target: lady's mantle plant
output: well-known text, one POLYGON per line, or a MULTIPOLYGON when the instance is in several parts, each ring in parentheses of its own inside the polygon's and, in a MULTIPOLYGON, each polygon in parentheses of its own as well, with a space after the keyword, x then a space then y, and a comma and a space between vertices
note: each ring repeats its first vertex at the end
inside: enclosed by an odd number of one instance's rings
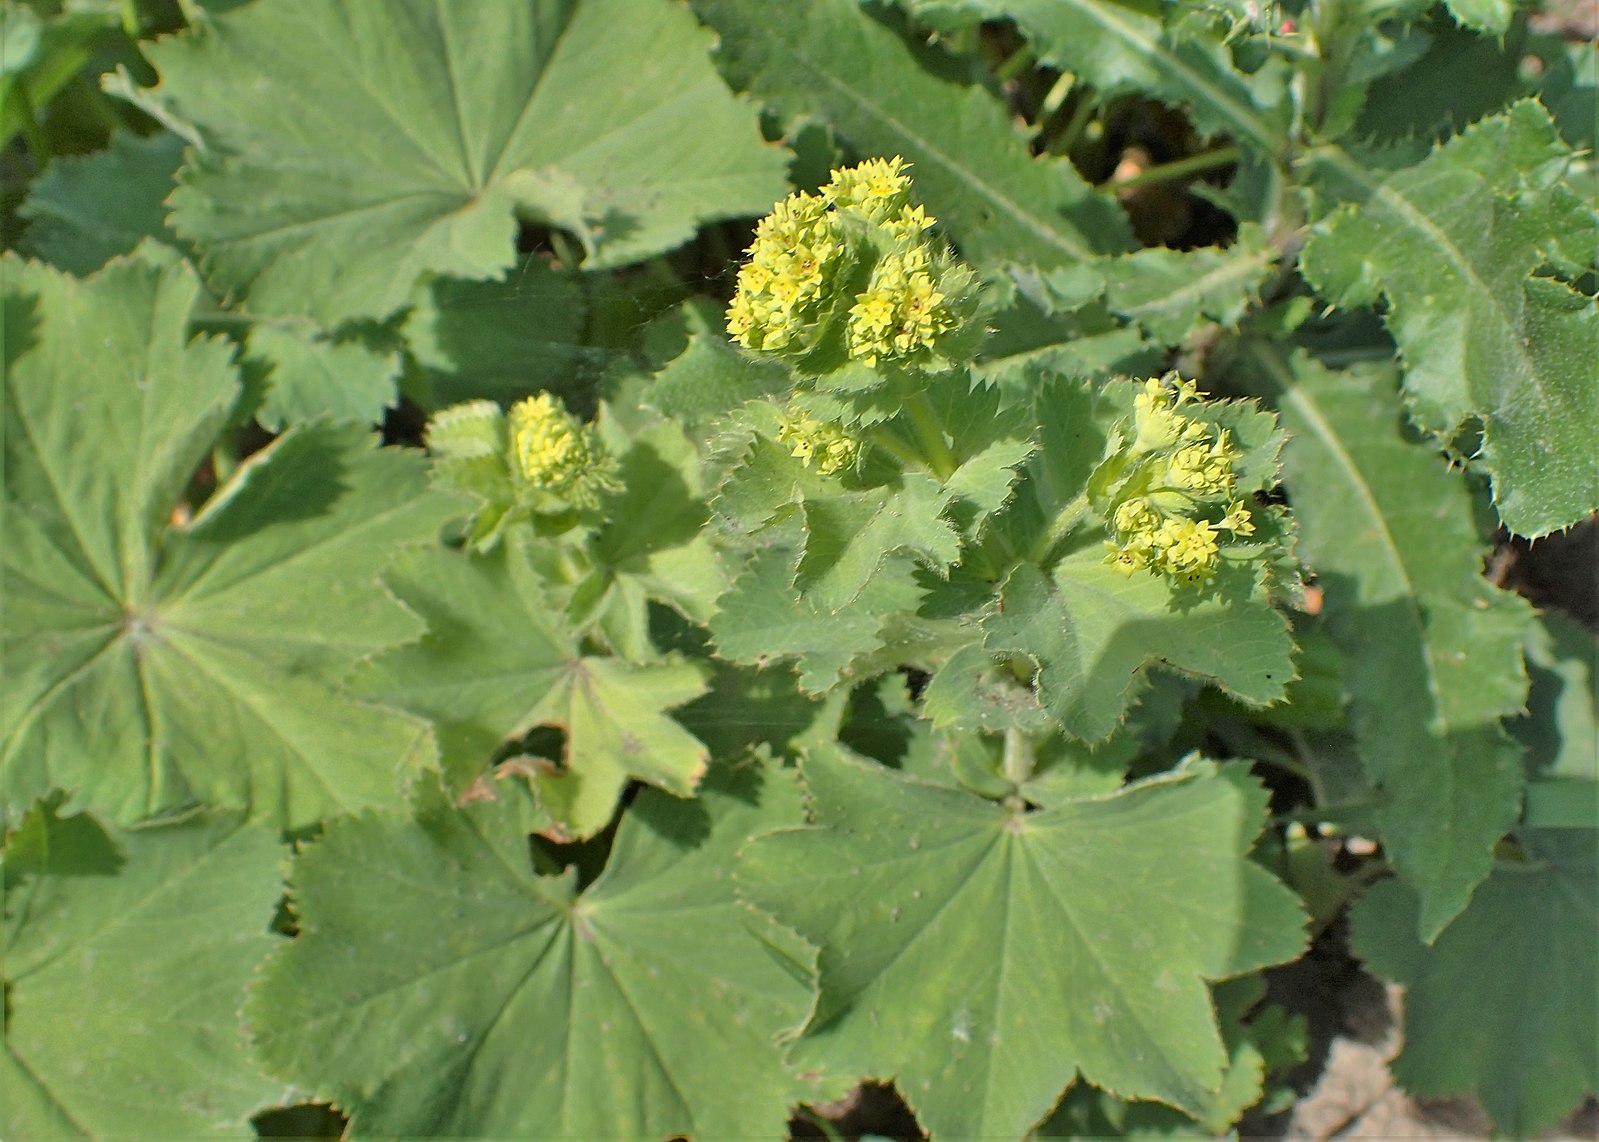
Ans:
POLYGON ((7 220, 0 711, 7 1003, 0 1131, 8 1137, 346 1132, 351 1136, 768 1137, 867 1078, 890 1080, 935 1138, 1227 1132, 1248 1108, 1284 1109, 1304 1023, 1267 998, 1264 972, 1318 941, 1409 987, 1397 1077, 1420 1094, 1476 1091, 1503 1130, 1534 1134, 1599 1086, 1590 1041, 1599 1020, 1591 637, 1482 578, 1490 528, 1541 537, 1598 509, 1590 57, 1500 4, 1050 5, 623 0, 456 4, 404 0, 260 0, 228 9, 8 12, 4 129, 38 173, 7 220))

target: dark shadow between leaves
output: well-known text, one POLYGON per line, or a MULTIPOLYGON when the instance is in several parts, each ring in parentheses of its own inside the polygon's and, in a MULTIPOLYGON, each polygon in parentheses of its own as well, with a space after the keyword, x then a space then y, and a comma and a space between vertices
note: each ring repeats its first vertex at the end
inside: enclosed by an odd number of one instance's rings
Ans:
POLYGON ((8 891, 23 878, 32 875, 61 876, 116 876, 125 862, 109 833, 94 817, 82 812, 66 817, 59 816, 57 811, 67 798, 64 792, 56 791, 33 806, 7 840, 5 846, 4 884, 8 891))
POLYGON ((314 422, 280 437, 269 449, 253 458, 233 479, 247 481, 234 492, 234 500, 212 514, 206 514, 190 533, 194 538, 217 544, 234 543, 273 526, 331 514, 338 500, 351 489, 347 477, 347 455, 328 444, 327 437, 348 430, 326 422, 314 422))
POLYGON ((628 811, 628 815, 660 839, 682 852, 691 851, 705 842, 710 836, 711 824, 709 813, 698 798, 681 799, 664 796, 641 796, 634 801, 628 811))
POLYGON ((38 296, 33 294, 26 295, 7 293, 3 299, 3 311, 0 315, 0 327, 3 331, 3 358, 5 371, 9 384, 14 363, 38 343, 38 330, 40 322, 38 314, 38 296))

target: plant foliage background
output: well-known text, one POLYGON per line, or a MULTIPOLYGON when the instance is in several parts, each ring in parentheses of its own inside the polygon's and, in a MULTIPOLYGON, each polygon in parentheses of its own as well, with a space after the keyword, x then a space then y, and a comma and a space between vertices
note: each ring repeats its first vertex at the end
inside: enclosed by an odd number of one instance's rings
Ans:
POLYGON ((1536 541, 1599 511, 1594 53, 1507 0, 1143 4, 1134 0, 482 0, 4 0, 4 513, 0 546, 6 1020, 0 1119, 7 1137, 275 1134, 772 1138, 867 1078, 891 1081, 933 1137, 1216 1132, 1286 1105, 1306 1026, 1264 973, 1331 941, 1408 990, 1398 1080, 1417 1095, 1475 1094, 1501 1130, 1534 1134, 1599 1090, 1599 774, 1594 633, 1484 576, 1495 533, 1536 541))

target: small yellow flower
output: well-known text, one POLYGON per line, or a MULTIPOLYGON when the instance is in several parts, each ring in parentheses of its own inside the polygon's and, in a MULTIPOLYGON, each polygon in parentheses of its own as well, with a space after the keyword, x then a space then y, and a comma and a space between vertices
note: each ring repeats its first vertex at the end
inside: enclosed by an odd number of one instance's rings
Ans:
POLYGON ((1235 536, 1247 536, 1253 534, 1255 529, 1251 513, 1241 500, 1235 500, 1229 507, 1224 518, 1217 523, 1218 528, 1227 530, 1235 536))
POLYGON ((1147 566, 1193 583, 1206 578, 1216 569, 1218 553, 1217 533, 1213 525, 1201 520, 1175 518, 1165 520, 1153 534, 1140 537, 1143 541, 1123 545, 1147 566))
POLYGON ((871 366, 884 358, 903 358, 932 347, 939 336, 954 327, 955 321, 933 279, 928 251, 919 244, 903 251, 885 255, 874 269, 867 290, 858 295, 850 311, 847 333, 850 355, 871 366))
POLYGON ((1218 439, 1209 444, 1197 443, 1180 447, 1168 460, 1164 480, 1167 486, 1202 496, 1226 495, 1231 492, 1235 481, 1234 464, 1237 457, 1228 444, 1227 432, 1223 430, 1218 439))
POLYGON ((727 315, 728 334, 745 348, 777 351, 802 342, 814 322, 831 273, 845 249, 826 197, 798 192, 779 202, 759 224, 738 278, 737 291, 727 315))
POLYGON ((1113 521, 1116 530, 1124 535, 1153 532, 1158 525, 1157 517, 1145 499, 1135 497, 1119 505, 1114 514, 1113 521))
POLYGON ((821 193, 839 206, 858 208, 873 221, 881 224, 898 217, 908 204, 910 178, 904 173, 908 164, 898 155, 888 159, 870 159, 854 167, 833 169, 831 180, 821 193))
POLYGON ((859 458, 860 444, 835 423, 819 420, 802 412, 784 417, 777 436, 778 443, 789 445, 791 455, 802 460, 807 468, 814 463, 820 474, 829 475, 854 466, 859 458))

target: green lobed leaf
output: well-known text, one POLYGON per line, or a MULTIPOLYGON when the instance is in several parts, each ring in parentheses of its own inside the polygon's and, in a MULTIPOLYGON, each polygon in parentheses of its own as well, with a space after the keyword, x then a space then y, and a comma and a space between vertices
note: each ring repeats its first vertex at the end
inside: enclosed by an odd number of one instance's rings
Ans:
POLYGON ((398 402, 396 384, 401 364, 396 353, 376 351, 354 339, 334 340, 319 332, 311 322, 300 320, 258 324, 249 332, 246 354, 269 365, 264 396, 255 417, 269 431, 324 415, 372 424, 382 421, 384 410, 398 402))
POLYGON ((721 599, 709 624, 719 656, 748 665, 760 666, 796 658, 801 688, 816 695, 854 678, 866 658, 885 647, 887 624, 895 617, 916 609, 924 594, 911 575, 912 565, 905 557, 892 557, 851 606, 834 612, 802 599, 792 585, 797 552, 791 546, 775 545, 757 550, 721 599))
POLYGON ((1529 781, 1523 822, 1530 827, 1599 828, 1599 642, 1592 631, 1556 612, 1543 612, 1527 632, 1525 654, 1530 683, 1527 699, 1527 716, 1508 723, 1511 732, 1525 747, 1529 781))
POLYGON ((1401 437, 1401 411, 1390 368, 1335 373, 1301 357, 1283 377, 1282 417, 1292 433, 1285 455, 1285 471, 1306 559, 1324 590, 1327 630, 1347 656, 1350 722, 1367 775, 1388 797, 1376 813, 1388 858, 1421 898, 1422 938, 1433 939, 1466 904, 1473 888, 1489 871, 1492 848, 1518 817, 1523 780, 1519 751, 1498 720, 1521 709, 1528 690, 1520 649, 1533 613, 1521 599, 1486 583, 1469 487, 1435 455, 1401 437))
POLYGON ((925 566, 944 571, 960 556, 960 541, 957 532, 942 516, 954 493, 929 476, 907 472, 895 486, 807 499, 804 503, 806 534, 805 552, 798 563, 795 586, 808 605, 835 613, 853 604, 894 553, 908 556, 925 566))
POLYGON ((162 79, 154 94, 199 125, 210 146, 194 156, 173 199, 175 229, 203 249, 209 274, 226 289, 244 289, 257 312, 310 314, 326 326, 355 316, 382 317, 405 304, 417 279, 429 273, 469 279, 497 278, 513 264, 517 213, 527 213, 579 233, 593 267, 619 265, 678 245, 702 220, 760 212, 784 192, 782 152, 761 142, 753 111, 729 96, 704 55, 710 38, 680 6, 652 0, 545 0, 528 4, 457 5, 434 0, 355 0, 331 8, 318 0, 289 0, 230 11, 146 48, 162 79))
MULTIPOLYGON (((1220 983, 1212 989, 1219 1025, 1229 1060, 1221 1089, 1210 1097, 1196 1118, 1164 1105, 1147 1102, 1128 1102, 1087 1086, 1075 1086, 1037 1131, 1039 1138, 1123 1137, 1144 1140, 1156 1138, 1188 1139, 1197 1136, 1224 1136, 1246 1111, 1261 1104, 1269 1071, 1302 1063, 1308 1048, 1304 1015, 1289 1014, 1275 1003, 1262 1006, 1267 986, 1261 975, 1249 975, 1220 983)), ((1285 1091, 1291 1101, 1295 1093, 1289 1087, 1285 1091)))
MULTIPOLYGON (((1185 109, 1203 133, 1224 135, 1269 155, 1276 155, 1285 143, 1290 114, 1286 68, 1276 59, 1251 73, 1235 65, 1221 30, 1177 6, 1162 6, 1142 0, 958 0, 958 7, 988 19, 1012 19, 1023 32, 1040 60, 1091 83, 1102 99, 1132 91, 1185 109)), ((941 0, 940 7, 956 6, 941 0)))
POLYGON ((583 654, 550 602, 527 554, 532 540, 518 534, 489 554, 473 555, 439 549, 417 551, 394 562, 385 577, 394 592, 429 624, 422 640, 376 656, 351 678, 351 686, 361 692, 435 721, 444 765, 453 788, 465 788, 486 771, 501 745, 543 725, 564 734, 564 756, 529 762, 526 773, 543 808, 553 816, 552 833, 589 837, 607 824, 628 781, 637 777, 687 797, 704 772, 708 754, 702 744, 663 712, 699 696, 705 689, 699 666, 681 660, 640 664, 583 654))
MULTIPOLYGON (((1148 666, 1155 664, 1214 683, 1252 706, 1279 700, 1294 674, 1288 624, 1272 607, 1270 578, 1255 566, 1226 564, 1205 591, 1176 586, 1164 577, 1141 571, 1129 576, 1104 563, 1104 524, 1090 512, 1066 546, 1066 554, 1045 571, 1028 559, 1014 566, 998 585, 998 604, 982 616, 986 647, 993 652, 1017 652, 1033 659, 1037 698, 1071 736, 1095 742, 1110 735, 1145 685, 1148 666)), ((1077 511, 1115 423, 1130 413, 1136 386, 1124 383, 1092 387, 1055 378, 1037 388, 1033 399, 1039 446, 1013 504, 994 524, 997 540, 1010 551, 1023 554, 1037 548, 1061 514, 1077 511)), ((1228 429, 1241 450, 1239 494, 1249 496, 1274 484, 1281 433, 1271 416, 1246 403, 1211 402, 1203 415, 1228 429)), ((1264 529, 1269 513, 1258 511, 1264 529)))
POLYGON ((973 367, 975 373, 1013 395, 1032 394, 1044 378, 1053 376, 1104 379, 1119 376, 1157 376, 1163 368, 1163 353, 1139 328, 1129 326, 1110 313, 1104 302, 1104 281, 1097 268, 1103 261, 1088 261, 1067 269, 1042 273, 1025 266, 1011 266, 1008 277, 992 288, 1006 301, 992 314, 989 331, 973 367))
POLYGON ((1128 576, 1103 562, 1103 551, 1097 545, 1063 559, 1049 575, 1026 563, 1012 571, 1000 588, 1001 609, 983 620, 988 650, 1028 654, 1037 664, 1035 683, 1040 701, 1069 735, 1093 742, 1108 737, 1145 684, 1144 672, 1152 663, 1208 682, 1248 704, 1263 705, 1280 699, 1293 675, 1293 645, 1285 619, 1274 608, 1253 570, 1224 568, 1217 576, 1225 585, 1208 596, 1190 599, 1163 577, 1141 572, 1128 576))
POLYGON ((6 262, 7 353, 15 355, 6 376, 4 596, 3 805, 8 818, 53 787, 121 821, 166 813, 196 801, 238 807, 294 828, 336 811, 394 800, 434 747, 425 724, 350 701, 330 684, 364 655, 415 636, 418 624, 377 582, 378 567, 401 545, 431 537, 455 505, 427 491, 419 457, 376 447, 368 431, 317 423, 286 434, 240 467, 188 525, 170 523, 181 492, 226 417, 238 389, 224 342, 187 339, 198 283, 184 266, 117 261, 81 284, 35 265, 6 262))
POLYGON ((992 268, 1014 260, 1054 266, 1130 246, 1129 228, 1117 205, 1088 185, 1063 158, 1033 158, 1002 102, 985 89, 944 77, 950 71, 918 56, 897 33, 861 10, 852 0, 813 0, 805 4, 751 5, 735 0, 694 0, 695 10, 721 34, 717 61, 736 86, 749 91, 788 119, 811 117, 829 123, 858 155, 901 155, 913 165, 917 191, 966 259, 981 268, 992 268))
POLYGON ((797 1062, 843 1075, 891 1076, 932 1135, 1018 1137, 1043 1118, 1075 1074, 1117 1093, 1197 1108, 1222 1081, 1225 1054, 1204 982, 1296 956, 1304 945, 1303 916, 1292 895, 1245 855, 1265 816, 1265 794, 1241 769, 1201 763, 1107 797, 1027 814, 853 758, 835 746, 814 749, 802 765, 815 824, 759 837, 740 857, 736 873, 742 894, 821 947, 819 1006, 793 1050, 797 1062))
POLYGON ((723 328, 723 311, 719 305, 704 304, 684 306, 690 332, 686 346, 656 374, 645 399, 663 414, 694 424, 707 424, 752 399, 778 396, 792 385, 792 379, 782 363, 739 351, 728 341, 723 328))
MULTIPOLYGON (((783 412, 769 402, 749 402, 739 411, 722 452, 727 474, 712 503, 720 529, 730 538, 746 541, 774 528, 781 528, 800 550, 793 582, 806 606, 832 615, 851 605, 885 568, 905 569, 900 554, 943 575, 960 556, 960 535, 950 517, 971 523, 984 518, 1004 502, 1015 473, 1000 471, 1031 451, 1030 443, 1016 455, 1007 447, 962 467, 948 485, 921 471, 902 470, 883 448, 868 446, 858 467, 829 477, 777 443, 783 412)), ((999 427, 1016 418, 981 417, 974 432, 983 444, 1004 433, 999 427)), ((876 427, 891 441, 897 437, 900 450, 911 449, 897 423, 876 427)), ((997 413, 996 399, 980 401, 983 411, 997 413)))
MULTIPOLYGON (((619 479, 623 490, 606 501, 606 520, 591 548, 601 573, 619 587, 635 587, 638 597, 664 602, 695 622, 707 622, 727 584, 705 526, 708 518, 706 482, 697 450, 676 423, 668 422, 642 429, 630 440, 606 438, 620 457, 619 479)), ((630 622, 648 625, 641 606, 630 622)), ((608 417, 601 422, 602 433, 614 422, 608 417)))
POLYGON ((1482 118, 1500 112, 1513 101, 1530 93, 1532 87, 1518 66, 1530 47, 1518 37, 1482 35, 1453 21, 1443 10, 1434 9, 1427 21, 1412 29, 1411 44, 1421 47, 1423 53, 1403 67, 1380 74, 1364 87, 1355 132, 1360 139, 1389 142, 1408 149, 1420 141, 1442 141, 1482 118), (1470 83, 1461 83, 1461 76, 1470 76, 1470 83))
POLYGON ((803 1021, 812 1003, 813 950, 735 900, 729 869, 734 853, 750 834, 799 820, 801 803, 790 776, 753 769, 717 773, 693 802, 646 790, 627 812, 600 878, 580 892, 568 876, 535 876, 518 816, 505 802, 478 802, 462 809, 430 802, 415 821, 370 816, 337 822, 297 860, 291 878, 303 934, 273 960, 248 1009, 262 1056, 275 1071, 347 1109, 357 1137, 412 1135, 747 1138, 780 1136, 790 1105, 804 1096, 807 1086, 781 1059, 776 1037, 803 1021))
POLYGON ((175 245, 175 239, 165 226, 165 200, 175 184, 176 171, 182 159, 183 139, 167 131, 144 138, 117 130, 105 150, 82 156, 60 156, 34 181, 17 213, 29 223, 16 249, 79 276, 94 272, 113 256, 132 253, 142 239, 151 238, 175 245))
POLYGON ((1509 727, 1527 748, 1527 765, 1530 775, 1558 779, 1599 781, 1599 641, 1591 630, 1557 611, 1543 611, 1526 631, 1525 653, 1530 680, 1526 718, 1513 721, 1509 727))
POLYGON ((1599 508, 1599 395, 1591 352, 1599 322, 1593 301, 1556 279, 1538 276, 1546 262, 1576 274, 1599 257, 1599 232, 1591 205, 1561 183, 1572 156, 1540 103, 1524 99, 1502 114, 1479 122, 1417 164, 1376 184, 1362 173, 1368 195, 1358 206, 1348 204, 1314 227, 1300 263, 1309 282, 1342 305, 1387 301, 1385 319, 1405 359, 1408 405, 1420 426, 1447 439, 1472 417, 1482 421, 1481 463, 1492 474, 1495 504, 1507 528, 1533 538, 1576 522, 1599 508))
POLYGON ((5 1049, 0 1066, 0 1129, 10 1138, 254 1137, 249 1115, 283 1095, 282 1087, 258 1073, 239 1016, 248 983, 275 942, 267 929, 280 894, 284 853, 272 829, 213 814, 154 829, 106 833, 86 815, 57 819, 50 807, 39 807, 6 842, 5 1049))
POLYGON ((1278 255, 1257 225, 1244 224, 1233 244, 1225 248, 1208 247, 1183 251, 1152 247, 1094 265, 1104 279, 1107 305, 1111 311, 1130 319, 1163 344, 1180 345, 1206 320, 1228 327, 1235 326, 1254 301, 1278 255))
POLYGON ((1403 881, 1384 881, 1368 891, 1352 912, 1354 951, 1376 972, 1406 985, 1403 1050, 1390 1065, 1396 1079, 1414 1095, 1429 1097, 1475 1092, 1500 1130, 1530 1138, 1553 1126, 1585 1097, 1599 1092, 1599 1051, 1594 1034, 1599 1018, 1599 834, 1586 830, 1570 832, 1531 832, 1525 838, 1528 860, 1498 862, 1466 907, 1427 948, 1414 934, 1425 921, 1421 900, 1403 881))

